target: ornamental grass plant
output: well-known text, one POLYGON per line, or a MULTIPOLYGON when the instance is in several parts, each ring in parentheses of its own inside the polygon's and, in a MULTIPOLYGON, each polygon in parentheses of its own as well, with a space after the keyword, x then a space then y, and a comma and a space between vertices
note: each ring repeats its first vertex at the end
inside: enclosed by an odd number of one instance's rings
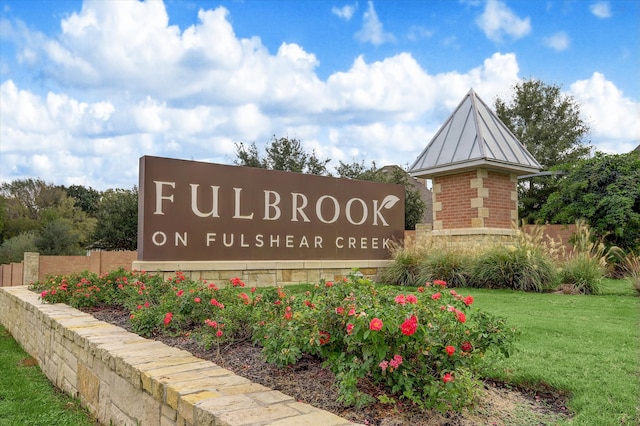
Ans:
POLYGON ((560 278, 562 284, 570 287, 573 291, 583 294, 598 294, 602 283, 606 275, 610 259, 621 258, 621 250, 615 247, 605 247, 604 243, 595 240, 594 236, 587 224, 579 220, 576 224, 576 230, 570 242, 574 249, 567 255, 568 259, 561 265, 560 278))
POLYGON ((494 246, 478 256, 471 267, 471 273, 470 286, 474 287, 495 289, 502 288, 532 292, 542 292, 555 287, 558 282, 557 270, 554 262, 541 251, 531 247, 523 246, 494 246))
POLYGON ((393 260, 390 266, 384 269, 380 276, 380 281, 383 282, 403 286, 417 286, 421 284, 420 267, 422 259, 427 253, 426 249, 421 248, 415 249, 406 249, 396 245, 391 251, 391 256, 393 260))
POLYGON ((419 283, 430 282, 440 279, 447 282, 447 286, 452 288, 467 287, 470 276, 470 267, 473 261, 474 255, 471 251, 453 247, 442 247, 442 248, 430 251, 424 255, 419 265, 419 283))
POLYGON ((638 295, 640 295, 640 255, 636 254, 632 251, 631 251, 623 258, 622 263, 623 268, 625 273, 632 281, 634 288, 638 295))

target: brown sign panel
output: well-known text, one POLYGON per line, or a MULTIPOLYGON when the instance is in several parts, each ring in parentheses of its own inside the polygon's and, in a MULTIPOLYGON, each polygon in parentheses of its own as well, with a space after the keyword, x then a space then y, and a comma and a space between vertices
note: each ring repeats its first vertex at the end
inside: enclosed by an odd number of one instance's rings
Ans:
POLYGON ((145 156, 140 158, 139 193, 138 258, 143 261, 293 260, 359 260, 388 259, 390 243, 404 238, 404 187, 400 185, 377 183, 244 167, 145 156))

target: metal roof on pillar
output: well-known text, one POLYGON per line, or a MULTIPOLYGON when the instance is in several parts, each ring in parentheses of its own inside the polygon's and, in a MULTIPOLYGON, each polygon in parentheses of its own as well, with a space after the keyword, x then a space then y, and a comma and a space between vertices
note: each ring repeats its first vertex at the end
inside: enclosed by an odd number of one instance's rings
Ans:
POLYGON ((490 108, 479 98, 473 89, 471 89, 418 157, 409 170, 410 174, 415 177, 424 177, 466 169, 483 167, 521 173, 534 173, 540 170, 541 166, 490 108))

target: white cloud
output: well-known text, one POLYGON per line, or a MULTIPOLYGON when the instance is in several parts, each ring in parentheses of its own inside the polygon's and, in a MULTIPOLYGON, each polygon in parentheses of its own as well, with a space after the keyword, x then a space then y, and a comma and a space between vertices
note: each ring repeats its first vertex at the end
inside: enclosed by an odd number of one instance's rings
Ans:
POLYGON ((569 36, 564 32, 558 32, 544 39, 545 45, 557 51, 561 51, 565 50, 569 47, 571 42, 569 36))
POLYGON ((612 82, 607 80, 603 74, 596 72, 589 79, 577 81, 570 86, 570 91, 580 103, 581 110, 592 127, 594 144, 602 151, 612 153, 618 153, 629 152, 640 143, 640 103, 634 101, 624 95, 612 82))
POLYGON ((408 40, 415 41, 424 38, 429 38, 434 35, 434 31, 429 29, 422 26, 412 25, 409 29, 407 36, 408 40))
POLYGON ((395 40, 393 34, 384 31, 382 22, 379 19, 373 5, 373 1, 369 1, 367 10, 363 16, 363 25, 360 31, 357 32, 355 36, 359 41, 368 42, 376 46, 380 45, 387 42, 391 42, 395 40))
POLYGON ((610 5, 608 1, 599 1, 590 5, 590 10, 592 14, 601 19, 605 19, 611 17, 610 5))
POLYGON ((335 15, 344 20, 349 21, 352 17, 357 7, 357 3, 353 4, 355 5, 346 5, 340 8, 336 6, 332 7, 331 12, 335 15))
MULTIPOLYGON (((318 58, 296 43, 282 43, 276 52, 269 52, 258 37, 237 38, 224 8, 200 12, 198 23, 181 31, 169 24, 161 2, 86 2, 80 12, 64 19, 63 34, 53 40, 23 31, 17 39, 34 51, 38 69, 56 89, 40 94, 9 79, 0 84, 0 181, 36 176, 61 185, 79 184, 101 189, 112 187, 129 188, 137 183, 138 158, 146 154, 225 163, 233 163, 235 142, 256 142, 261 151, 274 135, 300 138, 306 149, 316 149, 319 156, 337 161, 376 161, 377 165, 411 163, 471 87, 488 104, 519 80, 519 66, 515 53, 495 53, 471 69, 430 75, 409 52, 367 62, 364 56, 356 58, 349 68, 320 79, 317 74, 318 58), (30 42, 41 37, 42 44, 30 42)), ((638 139, 637 125, 631 118, 638 115, 638 107, 601 76, 597 75, 571 87, 586 100, 588 114, 601 116, 596 126, 598 138, 626 144, 638 139)))
POLYGON ((482 14, 477 18, 476 23, 490 40, 497 42, 502 42, 504 37, 507 36, 513 39, 518 39, 525 36, 530 33, 531 29, 530 18, 521 19, 510 9, 503 2, 496 0, 488 0, 482 14))

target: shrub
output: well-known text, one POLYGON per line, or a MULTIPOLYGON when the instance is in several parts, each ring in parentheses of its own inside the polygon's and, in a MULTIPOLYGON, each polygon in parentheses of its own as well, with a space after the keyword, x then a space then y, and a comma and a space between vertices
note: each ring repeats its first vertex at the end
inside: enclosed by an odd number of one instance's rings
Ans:
POLYGON ((335 374, 340 400, 346 404, 364 405, 373 399, 357 386, 364 381, 384 386, 387 392, 379 397, 379 401, 392 403, 396 398, 409 401, 417 406, 442 410, 458 410, 472 403, 479 386, 476 376, 484 356, 489 350, 508 355, 516 333, 502 319, 471 309, 474 297, 459 295, 453 290, 445 290, 446 282, 437 280, 431 285, 400 294, 396 288, 376 285, 353 274, 344 283, 323 282, 315 285, 312 291, 290 295, 282 288, 245 289, 242 280, 232 279, 229 285, 219 289, 214 283, 191 280, 179 273, 163 282, 159 277, 119 270, 99 277, 88 273, 54 277, 30 287, 40 292, 42 300, 48 303, 64 302, 76 307, 95 306, 108 300, 130 309, 132 328, 142 335, 189 333, 207 347, 238 339, 251 338, 263 346, 263 353, 268 361, 281 365, 293 364, 304 354, 321 357, 335 374))
POLYGON ((430 251, 422 260, 419 265, 419 283, 430 282, 439 279, 447 282, 447 287, 463 287, 467 286, 472 258, 471 253, 465 253, 459 250, 447 249, 430 251))
POLYGON ((6 240, 0 245, 0 264, 8 264, 14 262, 21 262, 24 257, 24 252, 36 252, 37 248, 35 242, 38 234, 34 231, 28 231, 6 240))
POLYGON ((505 288, 524 291, 541 292, 555 286, 557 282, 557 275, 556 268, 552 261, 539 251, 528 247, 518 246, 494 246, 478 256, 471 269, 470 285, 474 287, 491 288, 505 288))
POLYGON ((380 280, 385 283, 406 286, 415 286, 421 284, 419 266, 422 255, 418 252, 414 250, 400 248, 396 248, 392 252, 393 261, 390 266, 385 269, 380 275, 380 280))
POLYGON ((286 364, 288 358, 294 360, 303 352, 323 357, 327 366, 335 373, 340 402, 349 405, 364 405, 373 400, 371 396, 361 391, 357 385, 363 381, 384 385, 388 393, 378 397, 381 401, 392 402, 397 398, 406 400, 421 407, 442 410, 459 409, 471 403, 479 384, 474 374, 487 350, 498 350, 507 356, 516 332, 505 324, 503 320, 484 313, 469 313, 473 298, 460 296, 454 290, 446 291, 444 282, 436 279, 433 286, 420 287, 416 292, 397 294, 399 290, 375 285, 371 281, 358 278, 352 275, 347 283, 328 283, 318 286, 300 306, 287 305, 292 310, 281 312, 255 333, 263 345, 267 358, 286 364))
POLYGON ((605 276, 609 264, 608 259, 613 259, 620 256, 621 250, 615 247, 606 248, 604 243, 595 240, 590 228, 583 220, 576 223, 576 230, 571 240, 574 247, 573 251, 563 266, 560 274, 562 283, 570 286, 573 290, 583 294, 598 294, 600 291, 600 285, 605 276))
POLYGON ((604 278, 604 271, 600 260, 589 255, 589 253, 577 253, 563 265, 560 274, 561 283, 571 286, 574 290, 582 294, 600 294, 600 286, 604 278))
POLYGON ((626 275, 630 277, 637 293, 640 295, 640 255, 635 254, 632 250, 628 253, 627 253, 622 262, 623 267, 626 275))

